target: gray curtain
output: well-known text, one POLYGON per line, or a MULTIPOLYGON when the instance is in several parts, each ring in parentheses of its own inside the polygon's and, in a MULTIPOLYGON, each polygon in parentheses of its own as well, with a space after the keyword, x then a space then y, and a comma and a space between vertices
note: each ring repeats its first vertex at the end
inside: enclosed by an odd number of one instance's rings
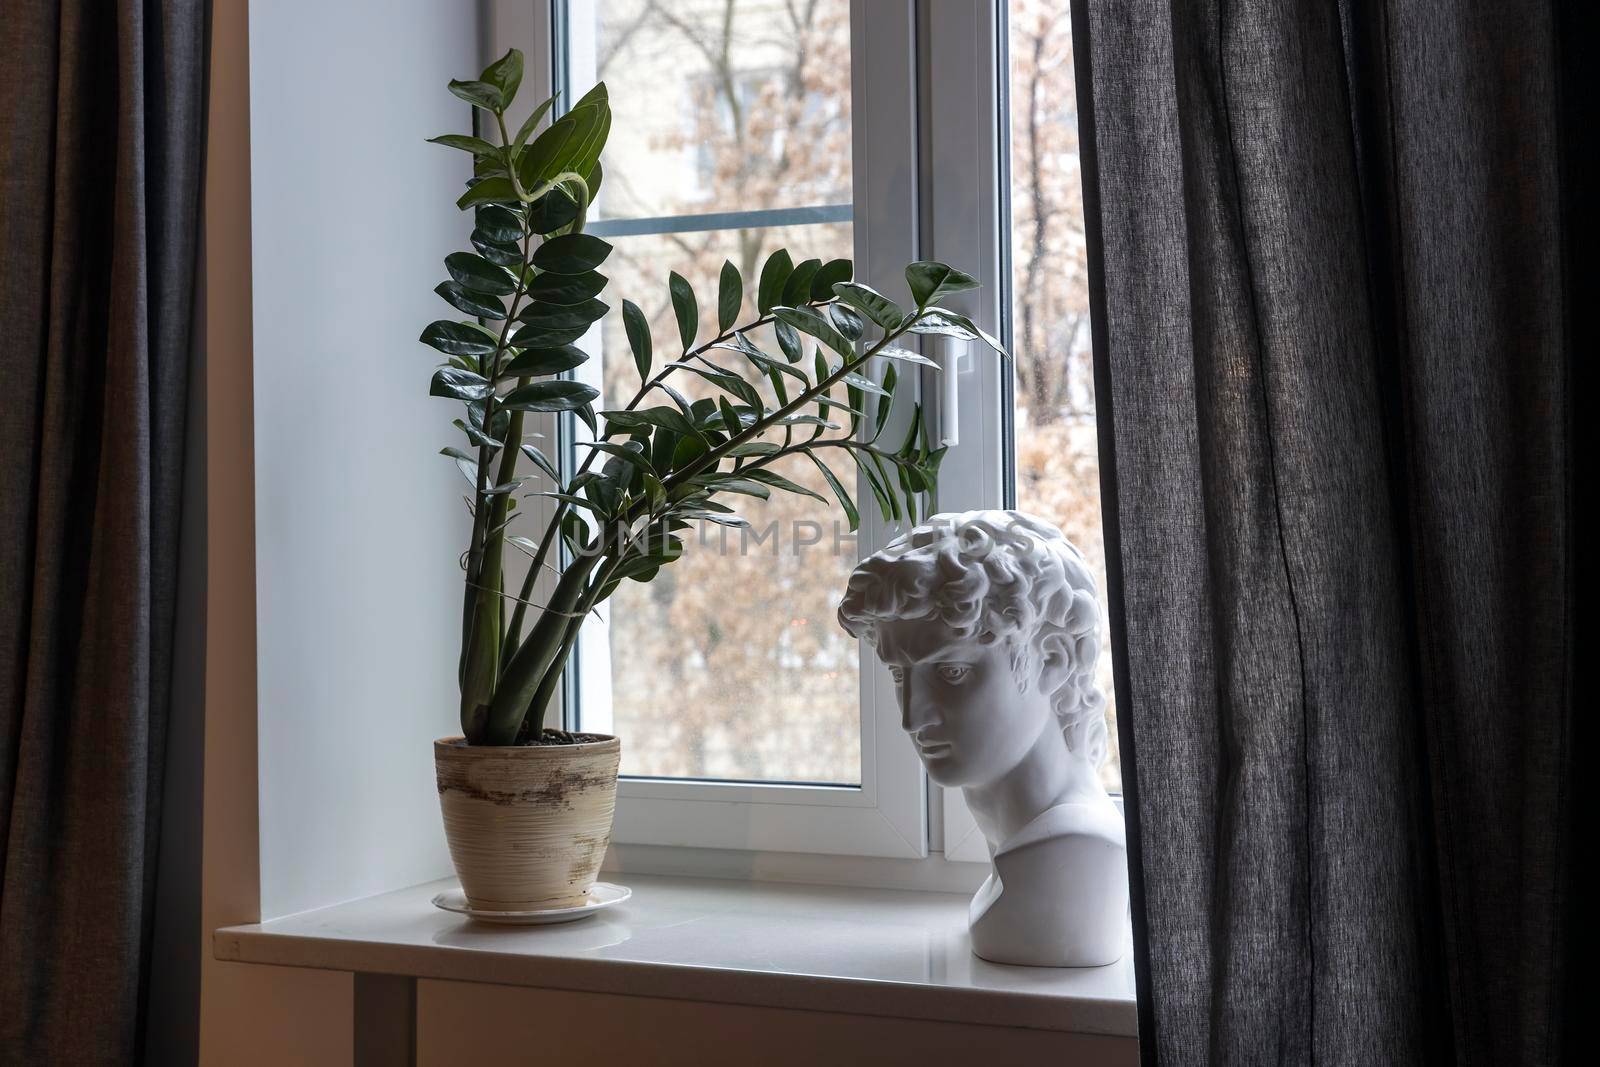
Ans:
POLYGON ((1577 239, 1575 200, 1595 188, 1585 146, 1593 33, 1577 35, 1553 0, 1335 0, 1331 2, 1076 0, 1075 13, 1112 610, 1132 868, 1143 1054, 1150 1063, 1547 1063, 1561 1058, 1571 937, 1575 608, 1575 357, 1596 355, 1578 265, 1596 246, 1577 239))
POLYGON ((137 1061, 148 963, 171 660, 187 380, 191 340, 203 140, 207 9, 202 0, 4 0, 0 12, 0 499, 0 1063, 122 1064, 137 1061))

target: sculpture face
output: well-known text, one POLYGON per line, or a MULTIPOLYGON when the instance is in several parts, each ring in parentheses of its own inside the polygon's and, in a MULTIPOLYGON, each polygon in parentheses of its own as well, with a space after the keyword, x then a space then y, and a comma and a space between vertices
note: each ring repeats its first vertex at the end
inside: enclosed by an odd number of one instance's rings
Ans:
POLYGON ((1005 641, 981 643, 960 636, 936 618, 884 620, 877 625, 877 651, 896 681, 902 728, 908 732, 933 782, 955 788, 996 782, 1018 765, 1046 730, 1060 730, 1048 698, 1035 686, 1021 690, 1005 641))

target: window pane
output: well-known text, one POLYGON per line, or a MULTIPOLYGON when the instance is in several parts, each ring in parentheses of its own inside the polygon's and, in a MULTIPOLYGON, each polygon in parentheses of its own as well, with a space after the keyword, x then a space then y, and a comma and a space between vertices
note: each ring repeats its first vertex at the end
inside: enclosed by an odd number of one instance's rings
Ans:
MULTIPOLYGON (((760 264, 779 246, 800 258, 852 258, 848 0, 815 0, 802 5, 756 0, 677 4, 574 1, 567 9, 569 66, 579 94, 593 77, 605 80, 615 113, 594 224, 616 247, 606 266, 609 303, 632 299, 650 316, 659 361, 673 356, 677 331, 667 294, 666 273, 675 270, 690 280, 699 296, 702 338, 715 335, 717 278, 724 259, 733 262, 746 280, 744 318, 750 318, 760 264), (823 224, 704 229, 705 221, 674 222, 671 217, 832 206, 823 224), (606 228, 606 220, 655 220, 644 227, 606 228)), ((648 584, 624 583, 581 641, 580 722, 625 737, 622 772, 629 775, 849 784, 861 783, 858 646, 835 623, 833 606, 859 556, 839 509, 788 493, 769 500, 729 499, 755 528, 747 534, 712 525, 685 536, 685 555, 648 584)), ((625 404, 639 384, 618 315, 604 322, 600 340, 606 405, 625 404)), ((828 496, 822 476, 805 460, 779 473, 828 496)), ((690 398, 710 394, 709 383, 682 373, 673 384, 690 398)), ((856 476, 847 459, 833 470, 849 485, 856 476)), ((743 372, 743 361, 731 355, 718 363, 743 372)))
MULTIPOLYGON (((1086 253, 1069 8, 1057 0, 1011 0, 1009 11, 1010 103, 1010 181, 1013 349, 1016 354, 1013 422, 1016 507, 1054 521, 1087 557, 1104 603, 1106 590, 1090 341, 1086 253)), ((1103 774, 1109 789, 1121 789, 1108 625, 1103 615, 1098 682, 1106 696, 1110 754, 1103 774)))
POLYGON ((606 0, 571 4, 573 37, 593 33, 594 70, 606 83, 617 118, 607 145, 605 187, 597 207, 604 218, 631 218, 849 203, 851 199, 849 0, 733 0, 660 3, 655 0, 606 0))

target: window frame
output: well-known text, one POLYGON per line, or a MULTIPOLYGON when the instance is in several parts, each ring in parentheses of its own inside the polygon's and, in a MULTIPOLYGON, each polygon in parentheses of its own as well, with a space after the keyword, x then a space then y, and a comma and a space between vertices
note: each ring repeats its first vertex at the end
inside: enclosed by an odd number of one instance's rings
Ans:
MULTIPOLYGON (((852 787, 622 777, 612 841, 622 846, 669 846, 682 849, 761 851, 920 860, 929 854, 930 787, 920 762, 901 736, 897 700, 888 675, 864 649, 860 670, 861 785, 852 787)), ((851 0, 853 236, 857 276, 890 293, 904 289, 903 265, 921 257, 918 102, 918 20, 915 0, 851 0)), ((490 46, 496 56, 513 44, 526 52, 526 83, 544 91, 525 94, 534 101, 554 90, 564 57, 566 0, 492 0, 488 13, 490 46)), ((884 545, 894 534, 871 509, 863 509, 857 545, 864 555, 884 545)), ((545 417, 538 431, 564 438, 564 450, 571 448, 572 421, 545 417)), ((563 691, 562 721, 574 726, 574 685, 563 691)), ((604 629, 584 628, 590 643, 604 629)), ((916 394, 927 395, 927 382, 918 381, 916 394)), ((581 638, 577 672, 584 671, 581 638)))

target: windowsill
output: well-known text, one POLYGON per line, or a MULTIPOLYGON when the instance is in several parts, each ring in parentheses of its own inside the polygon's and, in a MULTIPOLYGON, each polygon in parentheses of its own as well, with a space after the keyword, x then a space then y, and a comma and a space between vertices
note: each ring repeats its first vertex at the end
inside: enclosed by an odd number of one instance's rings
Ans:
POLYGON ((1103 968, 1047 969, 993 965, 971 955, 965 928, 967 897, 949 893, 816 886, 607 872, 634 889, 630 901, 573 925, 522 928, 489 927, 437 909, 430 898, 456 883, 445 880, 262 923, 222 928, 215 933, 214 952, 219 960, 593 992, 1133 1037, 1137 1032, 1132 956, 1103 968))

